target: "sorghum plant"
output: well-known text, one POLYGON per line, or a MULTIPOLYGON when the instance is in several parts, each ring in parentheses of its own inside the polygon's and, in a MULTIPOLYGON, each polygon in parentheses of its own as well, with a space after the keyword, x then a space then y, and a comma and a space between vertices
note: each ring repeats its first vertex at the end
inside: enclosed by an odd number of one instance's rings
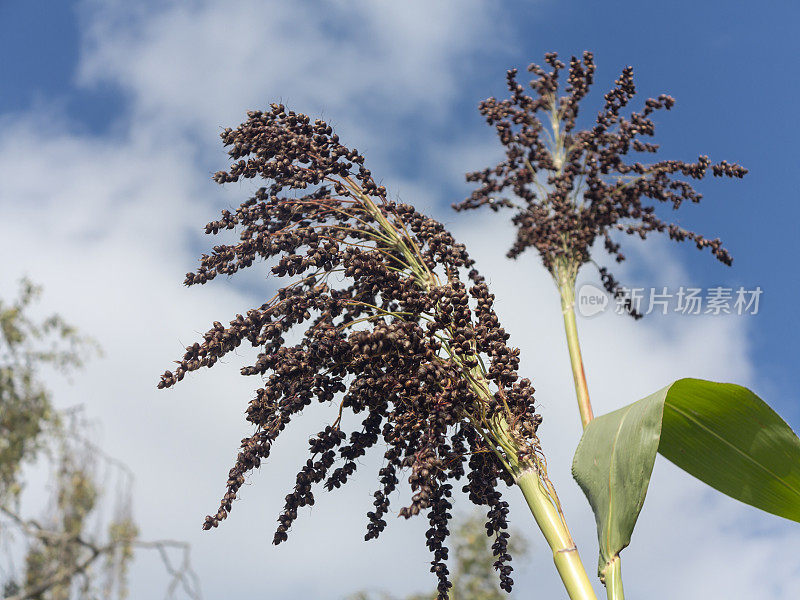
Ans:
POLYGON ((500 484, 519 484, 554 553, 554 559, 571 598, 595 598, 547 474, 537 437, 541 417, 535 412, 532 383, 518 375, 519 356, 493 310, 493 296, 464 248, 437 222, 408 205, 391 202, 357 150, 343 146, 328 124, 273 104, 266 112, 251 111, 246 122, 221 134, 234 163, 214 176, 219 184, 260 177, 269 183, 237 209, 206 225, 206 234, 238 229, 239 243, 215 246, 184 283, 201 285, 220 275, 231 275, 261 259, 273 261, 272 274, 293 279, 264 304, 234 318, 227 327, 217 321, 199 342, 188 347, 175 372, 165 372, 158 387, 170 387, 191 371, 212 365, 245 341, 260 350, 255 362, 240 372, 264 379, 246 413, 256 432, 243 441, 218 511, 205 519, 204 529, 216 527, 228 514, 247 473, 261 464, 286 426, 314 401, 334 405, 331 423, 308 441, 310 456, 299 472, 279 520, 273 543, 284 542, 300 508, 315 503, 314 485, 330 490, 344 485, 356 471, 357 459, 383 440, 385 465, 379 472, 380 485, 368 518, 366 539, 377 538, 386 526, 390 496, 406 471, 414 496, 398 513, 407 518, 426 511, 430 526, 427 537, 441 600, 448 597, 447 538, 454 481, 465 480, 463 488, 473 503, 487 507, 486 529, 494 539, 493 549, 503 589, 512 587, 506 533, 508 508, 500 484), (365 416, 348 436, 343 428, 347 413, 365 416), (299 329, 303 337, 290 346, 284 336, 299 329))
MULTIPOLYGON (((574 316, 575 279, 580 268, 591 261, 594 244, 600 238, 607 252, 620 263, 625 258, 612 234, 616 231, 645 238, 653 232, 664 233, 673 241, 691 241, 700 249, 708 248, 721 263, 731 265, 731 258, 718 239, 710 239, 656 216, 656 205, 665 204, 677 209, 686 201, 697 203, 702 197, 687 180, 700 180, 710 171, 716 177, 742 178, 748 170, 725 161, 712 164, 707 156, 700 156, 696 162, 665 160, 649 163, 638 162, 637 157, 658 152, 658 145, 641 139, 653 137, 656 128, 650 116, 658 109, 670 109, 676 101, 667 95, 646 99, 643 110, 624 116, 623 111, 636 93, 632 67, 626 67, 605 97, 605 103, 590 128, 577 129, 579 106, 593 83, 595 68, 593 54, 586 51, 581 59, 571 57, 563 95, 559 93, 559 77, 566 66, 553 52, 544 55, 549 71, 534 63, 527 68, 534 76, 529 85, 531 94, 517 81, 517 69, 507 71, 508 99, 489 98, 479 104, 479 111, 495 129, 505 150, 505 159, 493 167, 467 174, 467 181, 479 183, 469 198, 454 206, 457 211, 487 206, 493 210, 510 207, 516 211, 512 219, 518 234, 507 256, 514 259, 531 247, 536 249, 559 288, 583 426, 593 417, 583 369, 574 316)), ((598 267, 603 286, 637 318, 641 316, 607 267, 598 267)))
POLYGON ((632 67, 625 67, 590 127, 578 130, 578 111, 592 84, 595 70, 593 55, 586 51, 581 59, 571 57, 563 94, 558 79, 567 66, 553 52, 544 56, 549 70, 531 63, 531 94, 517 80, 517 70, 507 71, 508 99, 489 98, 480 104, 480 112, 496 130, 506 156, 497 166, 467 174, 467 181, 479 183, 475 192, 454 208, 461 210, 481 207, 513 209, 517 235, 507 257, 514 258, 534 247, 559 289, 576 394, 584 432, 573 461, 573 473, 595 512, 600 550, 598 570, 610 600, 623 600, 620 553, 628 544, 645 497, 656 452, 717 489, 744 502, 790 519, 799 520, 800 482, 800 440, 774 411, 752 392, 737 385, 682 379, 641 400, 594 420, 578 339, 574 307, 576 277, 581 267, 590 262, 597 264, 603 285, 636 319, 641 316, 611 273, 591 259, 595 243, 601 238, 606 251, 620 263, 624 258, 613 232, 646 237, 652 233, 665 233, 672 241, 692 241, 698 249, 708 249, 725 266, 733 261, 718 239, 710 239, 656 216, 656 208, 662 204, 678 209, 685 201, 697 203, 702 199, 691 183, 710 172, 716 177, 742 178, 747 172, 743 167, 723 161, 713 165, 706 155, 693 162, 668 160, 646 163, 639 158, 658 151, 658 145, 644 139, 654 137, 653 112, 673 107, 674 101, 668 94, 646 100, 641 111, 622 114, 635 94, 632 67), (773 449, 755 450, 741 430, 743 422, 769 434, 773 449))

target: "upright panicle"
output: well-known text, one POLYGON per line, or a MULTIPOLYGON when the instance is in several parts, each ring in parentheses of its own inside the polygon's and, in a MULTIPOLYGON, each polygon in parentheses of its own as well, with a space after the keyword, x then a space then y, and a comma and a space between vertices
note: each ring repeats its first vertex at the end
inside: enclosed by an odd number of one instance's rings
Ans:
MULTIPOLYGON (((647 99, 641 111, 623 114, 636 92, 632 67, 625 67, 589 129, 577 129, 579 106, 593 84, 595 68, 593 53, 585 52, 581 59, 572 56, 568 67, 553 52, 544 56, 549 70, 536 64, 529 65, 531 95, 517 81, 517 69, 507 71, 508 98, 500 101, 492 97, 480 103, 479 109, 489 125, 494 127, 505 150, 505 159, 495 166, 467 174, 467 181, 479 184, 470 197, 454 206, 458 211, 481 207, 513 209, 517 236, 507 255, 513 259, 529 248, 536 248, 544 264, 557 281, 574 279, 580 266, 590 261, 593 245, 599 238, 618 263, 625 259, 612 235, 615 230, 645 238, 652 232, 665 233, 674 241, 691 241, 700 249, 708 248, 719 261, 730 266, 732 258, 718 239, 710 239, 660 218, 655 214, 658 203, 678 209, 684 201, 699 202, 701 197, 689 181, 702 179, 710 171, 716 177, 742 178, 748 170, 725 161, 712 164, 707 156, 700 156, 696 162, 664 160, 647 164, 637 161, 636 155, 656 154, 659 146, 643 139, 654 137, 655 126, 651 116, 656 110, 673 108, 675 100, 667 95, 647 99), (566 86, 561 94, 559 78, 566 69, 566 86)), ((602 284, 616 297, 624 292, 608 269, 599 267, 602 284)), ((640 317, 628 302, 629 313, 640 317)))

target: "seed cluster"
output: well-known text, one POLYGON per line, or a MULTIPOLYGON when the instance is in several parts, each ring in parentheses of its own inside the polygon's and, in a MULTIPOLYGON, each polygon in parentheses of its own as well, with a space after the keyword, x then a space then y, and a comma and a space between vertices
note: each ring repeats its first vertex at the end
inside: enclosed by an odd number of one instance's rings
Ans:
POLYGON ((270 261, 273 275, 292 278, 272 299, 232 320, 227 327, 216 321, 200 342, 190 345, 174 371, 164 372, 158 388, 171 387, 191 371, 212 365, 245 341, 260 350, 256 360, 240 372, 263 379, 246 412, 256 431, 243 441, 218 512, 206 518, 204 529, 216 527, 228 514, 247 473, 265 461, 282 430, 314 400, 338 408, 330 424, 309 440, 310 456, 298 473, 279 520, 273 543, 284 542, 300 508, 315 504, 315 484, 330 490, 344 485, 356 471, 359 458, 382 440, 385 451, 373 508, 368 514, 366 539, 377 538, 386 526, 390 497, 405 472, 414 495, 398 513, 407 518, 426 510, 430 525, 426 542, 433 554, 432 570, 438 577, 440 598, 446 599, 450 585, 446 559, 453 481, 467 479, 463 488, 473 503, 487 507, 487 533, 495 538, 493 547, 503 588, 509 590, 512 584, 506 533, 508 506, 497 487, 500 481, 510 484, 517 469, 537 464, 539 415, 535 414, 532 383, 518 376, 519 357, 493 310, 493 296, 464 249, 440 223, 417 212, 412 206, 388 201, 385 188, 377 184, 359 152, 343 146, 329 125, 274 103, 267 112, 250 112, 246 122, 221 134, 234 164, 213 177, 221 183, 259 177, 270 182, 236 210, 205 226, 208 234, 237 229, 240 241, 231 245, 217 245, 186 278, 186 285, 203 284, 220 275, 231 275, 259 260, 270 261), (359 416, 360 424, 349 434, 342 429, 347 412, 359 416), (284 336, 298 329, 303 335, 298 343, 290 346, 284 336))
MULTIPOLYGON (((508 99, 500 100, 492 97, 480 103, 479 111, 494 128, 505 150, 505 159, 496 166, 467 174, 467 181, 479 183, 469 198, 453 207, 460 211, 486 205, 495 211, 503 207, 517 209, 513 219, 518 235, 507 256, 515 258, 531 246, 538 250, 544 264, 556 279, 574 279, 579 267, 591 260, 591 249, 597 238, 602 238, 606 249, 619 263, 625 259, 613 237, 614 230, 646 238, 651 232, 666 233, 673 241, 693 241, 698 249, 708 248, 719 261, 730 266, 732 258, 717 239, 709 239, 655 216, 656 204, 665 203, 677 210, 684 201, 699 202, 702 196, 684 178, 700 180, 710 171, 716 177, 742 178, 748 170, 725 161, 713 165, 707 156, 700 156, 695 163, 667 160, 646 164, 635 160, 635 154, 653 154, 659 146, 641 139, 654 136, 655 126, 650 116, 658 109, 671 109, 675 100, 667 95, 647 99, 642 110, 623 117, 623 111, 635 94, 632 66, 624 69, 606 99, 591 129, 576 130, 579 105, 593 83, 595 68, 593 53, 585 52, 581 60, 573 56, 568 67, 565 94, 559 96, 559 75, 567 67, 553 52, 544 55, 549 71, 536 64, 530 65, 532 95, 517 80, 517 69, 507 71, 508 99), (506 197, 511 192, 521 204, 506 197)), ((624 295, 623 290, 606 268, 599 269, 604 287, 618 298, 624 295)), ((630 313, 638 316, 628 303, 630 313)))

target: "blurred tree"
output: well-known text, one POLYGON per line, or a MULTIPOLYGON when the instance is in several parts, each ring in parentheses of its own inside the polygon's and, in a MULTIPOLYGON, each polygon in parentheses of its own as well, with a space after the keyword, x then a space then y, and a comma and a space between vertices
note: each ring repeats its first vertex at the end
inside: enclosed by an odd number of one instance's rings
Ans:
POLYGON ((0 506, 18 498, 21 488, 19 477, 22 465, 35 459, 43 448, 44 433, 47 428, 59 428, 60 417, 53 409, 49 394, 36 375, 39 369, 50 365, 65 373, 83 365, 83 357, 97 348, 90 341, 82 338, 57 315, 48 317, 37 323, 28 316, 29 308, 42 292, 29 281, 23 280, 16 300, 8 304, 0 297, 0 506))
POLYGON ((33 600, 106 599, 127 597, 127 571, 135 548, 150 548, 158 551, 171 578, 167 595, 172 598, 179 585, 188 598, 200 598, 199 585, 189 563, 189 547, 185 543, 168 540, 148 542, 139 539, 130 504, 132 475, 125 465, 105 455, 83 435, 87 428, 79 409, 59 410, 53 406, 50 393, 43 382, 43 373, 50 369, 66 374, 83 365, 84 359, 98 352, 97 344, 81 336, 58 315, 38 319, 31 316, 32 306, 41 293, 40 288, 23 279, 17 298, 9 303, 0 298, 0 544, 4 544, 5 565, 0 565, 0 592, 5 600, 33 600), (23 491, 26 484, 24 466, 37 462, 51 469, 52 497, 43 517, 39 520, 23 516, 23 491), (109 473, 116 476, 117 485, 111 519, 103 519, 102 500, 109 496, 109 473), (169 556, 176 551, 182 555, 182 564, 174 567, 169 556), (14 554, 24 556, 22 572, 14 567, 14 554), (106 466, 105 477, 99 477, 99 465, 106 466))
MULTIPOLYGON (((500 589, 499 580, 494 570, 495 560, 491 546, 491 539, 486 535, 484 519, 478 514, 464 519, 457 525, 453 539, 455 564, 453 571, 453 586, 449 593, 450 600, 508 600, 509 595, 500 589)), ((509 552, 519 558, 527 553, 527 541, 517 532, 513 532, 509 540, 509 552)), ((348 597, 348 600, 396 600, 395 596, 382 592, 376 593, 361 591, 348 597)), ((403 600, 436 600, 438 592, 434 590, 429 593, 408 596, 403 600)))

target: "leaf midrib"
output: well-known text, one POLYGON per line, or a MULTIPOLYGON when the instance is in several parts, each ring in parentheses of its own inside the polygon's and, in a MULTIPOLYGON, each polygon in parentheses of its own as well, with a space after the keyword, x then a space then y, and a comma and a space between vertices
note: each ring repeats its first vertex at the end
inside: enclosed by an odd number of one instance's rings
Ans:
POLYGON ((621 430, 627 418, 636 403, 628 407, 621 419, 617 429, 611 451, 611 459, 609 467, 608 487, 609 495, 609 502, 606 526, 606 546, 607 554, 612 554, 610 547, 610 536, 614 501, 612 481, 616 463, 616 449, 621 430))
POLYGON ((776 480, 800 498, 800 492, 774 473, 769 469, 754 458, 709 428, 689 414, 668 402, 666 404, 673 410, 680 414, 706 432, 721 441, 754 464, 770 475, 776 480))

